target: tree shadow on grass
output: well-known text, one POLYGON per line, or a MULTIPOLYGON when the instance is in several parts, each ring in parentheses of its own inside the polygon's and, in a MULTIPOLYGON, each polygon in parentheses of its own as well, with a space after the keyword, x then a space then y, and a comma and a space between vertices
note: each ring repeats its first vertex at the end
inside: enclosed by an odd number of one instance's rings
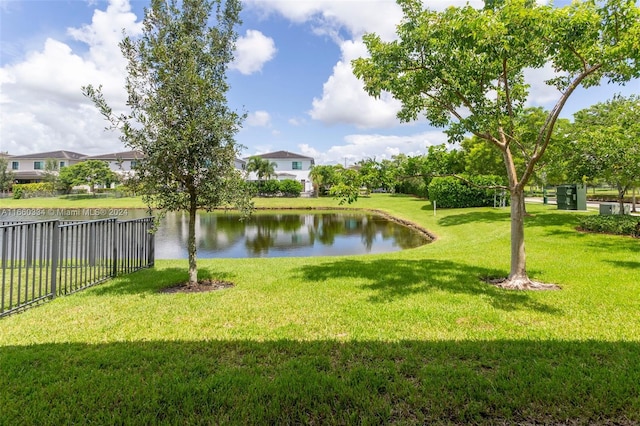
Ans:
MULTIPOLYGON (((488 211, 484 210, 475 211, 451 215, 440 218, 437 222, 442 226, 455 226, 478 222, 487 223, 498 223, 500 222, 509 223, 511 212, 497 209, 488 211)), ((575 228, 578 224, 578 217, 570 213, 562 212, 535 212, 525 217, 525 227, 568 227, 575 228)))
POLYGON ((489 223, 508 222, 510 217, 510 212, 497 209, 492 211, 481 210, 449 215, 438 219, 438 224, 442 226, 455 226, 478 222, 489 223))
POLYGON ((239 341, 175 341, 119 342, 103 344, 57 343, 0 347, 0 418, 4 424, 20 425, 53 424, 216 424, 249 425, 278 424, 608 424, 632 425, 640 423, 640 344, 636 342, 560 341, 556 340, 438 341, 284 341, 239 341))
MULTIPOLYGON (((92 294, 101 295, 119 295, 130 294, 157 293, 164 289, 181 284, 188 280, 188 272, 186 268, 166 268, 162 269, 148 268, 129 274, 119 276, 106 283, 102 284, 91 289, 92 294)), ((233 277, 228 273, 221 273, 212 271, 208 268, 200 267, 198 270, 198 280, 204 280, 208 279, 226 281, 233 281, 233 277)))
POLYGON ((509 311, 528 309, 551 314, 560 314, 560 309, 545 304, 533 297, 531 293, 500 289, 485 282, 484 279, 503 276, 503 271, 467 265, 444 260, 428 260, 379 259, 369 260, 341 259, 320 264, 304 266, 300 271, 300 278, 306 281, 321 283, 327 280, 335 280, 357 278, 364 282, 362 288, 372 293, 369 299, 372 303, 384 303, 417 294, 439 291, 476 296, 490 301, 491 305, 498 309, 509 311))
POLYGON ((611 260, 607 260, 605 261, 617 267, 634 270, 639 271, 638 276, 638 282, 640 285, 640 261, 629 261, 611 260))

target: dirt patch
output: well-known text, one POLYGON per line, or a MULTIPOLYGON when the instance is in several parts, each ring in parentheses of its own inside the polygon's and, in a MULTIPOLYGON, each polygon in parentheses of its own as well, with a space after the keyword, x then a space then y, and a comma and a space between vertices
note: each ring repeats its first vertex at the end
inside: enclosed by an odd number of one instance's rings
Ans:
POLYGON ((161 293, 168 293, 172 294, 179 293, 198 293, 214 291, 230 288, 235 286, 232 282, 208 279, 199 281, 197 284, 190 284, 187 282, 176 285, 160 290, 161 293))

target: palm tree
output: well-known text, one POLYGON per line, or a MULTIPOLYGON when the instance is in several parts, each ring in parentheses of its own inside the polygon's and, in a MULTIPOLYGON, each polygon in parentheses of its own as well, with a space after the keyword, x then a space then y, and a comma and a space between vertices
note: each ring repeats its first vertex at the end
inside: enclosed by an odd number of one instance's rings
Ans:
POLYGON ((271 162, 267 159, 257 156, 253 156, 249 158, 247 165, 247 170, 250 172, 256 172, 256 173, 260 182, 263 178, 269 179, 275 175, 275 169, 278 165, 274 162, 271 162))

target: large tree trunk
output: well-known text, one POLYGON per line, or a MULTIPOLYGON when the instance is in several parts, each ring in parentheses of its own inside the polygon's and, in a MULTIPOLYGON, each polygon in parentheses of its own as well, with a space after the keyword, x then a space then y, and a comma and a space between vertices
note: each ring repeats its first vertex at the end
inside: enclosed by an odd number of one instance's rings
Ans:
POLYGON ((632 210, 633 212, 637 212, 636 207, 636 187, 633 188, 632 203, 632 210))
POLYGON ((191 193, 190 198, 188 232, 188 242, 189 274, 189 285, 197 285, 198 280, 196 253, 196 246, 195 225, 197 217, 197 198, 195 193, 191 193))
POLYGON ((523 190, 519 189, 511 190, 511 265, 508 280, 514 288, 519 288, 530 282, 526 272, 526 259, 524 233, 524 220, 525 216, 524 201, 524 195, 523 190))
POLYGON ((510 253, 511 259, 510 273, 507 279, 494 282, 497 286, 508 289, 521 290, 536 290, 559 289, 558 286, 551 284, 545 284, 530 280, 526 271, 526 260, 524 230, 524 224, 526 213, 524 206, 524 192, 522 188, 517 187, 510 190, 511 200, 511 249, 510 253))

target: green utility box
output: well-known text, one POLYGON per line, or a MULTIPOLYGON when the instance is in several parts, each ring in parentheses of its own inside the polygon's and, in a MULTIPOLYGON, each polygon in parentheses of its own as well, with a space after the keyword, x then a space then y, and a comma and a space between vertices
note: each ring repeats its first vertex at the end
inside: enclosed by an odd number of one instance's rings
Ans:
POLYGON ((558 210, 586 210, 586 186, 579 184, 570 184, 566 185, 561 185, 556 188, 557 206, 558 210))

